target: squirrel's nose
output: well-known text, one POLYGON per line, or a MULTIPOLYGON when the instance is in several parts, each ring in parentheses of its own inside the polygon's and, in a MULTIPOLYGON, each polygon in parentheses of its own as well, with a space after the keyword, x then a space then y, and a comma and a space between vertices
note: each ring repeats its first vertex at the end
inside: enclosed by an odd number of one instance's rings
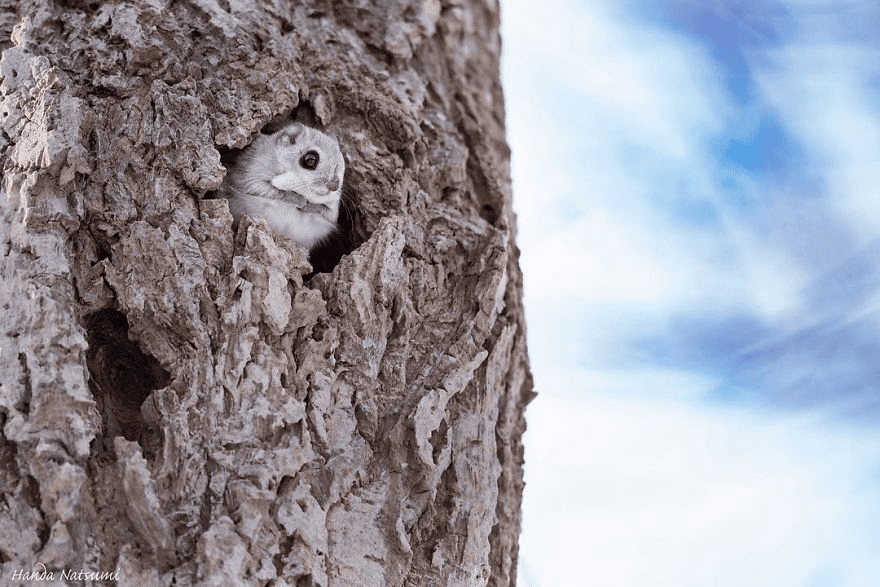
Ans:
POLYGON ((326 186, 329 191, 333 192, 339 189, 340 182, 339 182, 338 178, 333 178, 326 183, 326 186))

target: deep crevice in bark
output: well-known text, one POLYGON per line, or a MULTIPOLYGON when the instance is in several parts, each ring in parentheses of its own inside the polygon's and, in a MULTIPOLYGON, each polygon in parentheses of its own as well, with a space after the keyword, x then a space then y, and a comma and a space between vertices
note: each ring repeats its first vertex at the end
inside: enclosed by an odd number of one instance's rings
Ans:
POLYGON ((159 433, 153 424, 146 422, 140 408, 152 391, 163 388, 172 382, 171 375, 152 357, 146 354, 128 336, 128 321, 123 313, 110 309, 105 309, 92 314, 85 319, 89 348, 86 361, 89 373, 89 386, 102 417, 103 426, 102 431, 103 437, 108 440, 120 436, 140 444, 145 455, 153 455, 158 449, 159 433))

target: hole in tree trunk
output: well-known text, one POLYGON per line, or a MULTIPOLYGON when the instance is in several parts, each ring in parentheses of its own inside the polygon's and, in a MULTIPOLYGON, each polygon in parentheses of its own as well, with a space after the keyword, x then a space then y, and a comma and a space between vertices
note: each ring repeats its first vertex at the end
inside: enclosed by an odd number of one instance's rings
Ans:
MULTIPOLYGON (((331 273, 343 256, 353 251, 367 240, 366 220, 357 199, 350 186, 349 170, 344 178, 342 188, 343 194, 337 221, 337 229, 310 251, 309 260, 313 267, 313 272, 303 277, 307 280, 317 273, 331 273)), ((316 129, 324 131, 311 104, 306 100, 302 100, 300 104, 291 111, 277 116, 265 124, 261 130, 261 134, 272 134, 295 122, 300 122, 316 129)), ((222 163, 227 169, 235 165, 244 149, 218 147, 222 163)), ((205 199, 216 199, 221 197, 222 189, 218 191, 210 191, 205 194, 205 199)))
POLYGON ((92 314, 86 320, 88 346, 87 365, 90 377, 89 386, 102 415, 104 440, 120 436, 140 444, 145 457, 149 459, 158 447, 159 432, 144 420, 140 407, 152 391, 167 386, 171 381, 170 373, 164 370, 156 359, 144 353, 137 344, 128 338, 128 325, 125 315, 115 310, 105 309, 92 314))

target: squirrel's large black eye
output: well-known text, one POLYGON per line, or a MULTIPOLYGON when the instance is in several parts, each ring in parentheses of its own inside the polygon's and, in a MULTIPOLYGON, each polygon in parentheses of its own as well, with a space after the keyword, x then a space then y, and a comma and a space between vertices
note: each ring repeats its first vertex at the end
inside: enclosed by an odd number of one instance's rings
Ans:
POLYGON ((319 156, 317 152, 313 150, 307 152, 301 157, 299 162, 302 167, 309 170, 315 170, 319 162, 319 156))

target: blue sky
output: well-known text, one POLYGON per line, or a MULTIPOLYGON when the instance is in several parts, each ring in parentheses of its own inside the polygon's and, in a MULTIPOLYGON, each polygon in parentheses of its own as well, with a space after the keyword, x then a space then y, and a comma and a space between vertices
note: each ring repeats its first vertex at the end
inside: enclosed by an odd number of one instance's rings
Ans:
POLYGON ((857 0, 787 0, 778 2, 506 0, 502 2, 505 89, 531 357, 539 396, 527 412, 526 479, 520 577, 522 585, 838 587, 880 585, 880 145, 880 3, 857 0))

